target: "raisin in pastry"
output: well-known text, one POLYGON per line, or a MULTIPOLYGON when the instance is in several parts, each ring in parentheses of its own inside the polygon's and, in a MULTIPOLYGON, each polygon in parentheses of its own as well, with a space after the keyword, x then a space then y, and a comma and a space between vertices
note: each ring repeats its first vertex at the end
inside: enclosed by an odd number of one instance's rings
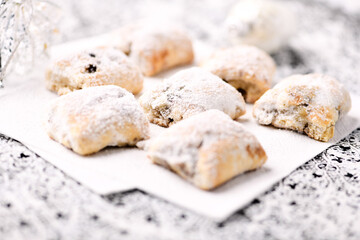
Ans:
POLYGON ((274 88, 266 92, 255 104, 253 110, 253 115, 256 119, 258 123, 265 125, 272 125, 279 128, 290 129, 305 133, 310 137, 317 140, 326 142, 333 137, 335 128, 335 123, 345 114, 351 109, 351 100, 348 91, 335 79, 329 76, 318 74, 309 74, 307 75, 294 75, 287 78, 278 83, 274 88))
POLYGON ((241 94, 235 89, 211 73, 203 69, 196 67, 188 69, 184 70, 178 72, 168 79, 165 79, 163 83, 155 88, 144 93, 139 100, 150 122, 166 127, 190 116, 211 109, 217 109, 222 111, 229 115, 234 120, 245 113, 245 103, 241 94))
POLYGON ((138 141, 149 138, 149 123, 140 106, 132 94, 119 86, 100 86, 83 89, 62 96, 56 99, 51 103, 46 124, 47 133, 51 138, 69 148, 75 152, 82 155, 86 155, 94 153, 107 146, 130 146, 135 145, 138 141))
POLYGON ((143 77, 138 67, 121 51, 115 48, 99 48, 79 52, 58 60, 53 63, 48 69, 46 73, 46 81, 48 89, 56 92, 61 95, 65 94, 74 90, 78 90, 82 88, 105 85, 116 85, 124 88, 134 94, 139 93, 143 87, 143 77))
POLYGON ((244 129, 241 123, 232 120, 229 116, 218 110, 210 110, 188 118, 179 123, 172 126, 164 131, 156 137, 150 140, 145 147, 148 152, 148 156, 153 163, 160 165, 173 171, 185 179, 201 189, 208 190, 212 189, 222 184, 241 173, 258 168, 266 162, 267 158, 265 151, 254 135, 244 129))
POLYGON ((207 60, 202 63, 202 67, 203 67, 219 77, 243 93, 246 102, 253 103, 270 88, 273 77, 276 69, 276 65, 270 56, 263 51, 253 46, 243 45, 220 50, 216 52, 207 60))

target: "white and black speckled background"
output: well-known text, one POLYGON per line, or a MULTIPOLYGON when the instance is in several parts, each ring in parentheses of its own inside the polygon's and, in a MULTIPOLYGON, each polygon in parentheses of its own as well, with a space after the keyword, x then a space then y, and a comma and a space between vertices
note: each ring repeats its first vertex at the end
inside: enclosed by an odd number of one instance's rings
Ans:
MULTIPOLYGON (((0 134, 0 239, 177 239, 360 239, 360 127, 350 135, 296 170, 282 181, 224 222, 218 223, 173 205, 160 199, 136 190, 131 192, 100 196, 88 190, 16 141, 0 134)), ((297 10, 299 18, 300 33, 274 57, 279 67, 278 78, 293 73, 304 73, 314 71, 320 71, 333 75, 343 82, 354 93, 360 94, 360 68, 356 68, 360 60, 360 10, 352 0, 339 1, 333 0, 305 0, 293 1, 282 1, 297 10)), ((77 1, 63 0, 64 16, 62 23, 63 34, 58 41, 65 41, 102 33, 138 18, 165 13, 174 20, 181 21, 189 30, 193 36, 218 46, 223 45, 223 37, 219 29, 226 13, 234 1, 203 0, 199 1, 121 1, 109 0, 105 1, 85 0, 77 1)), ((6 114, 0 113, 1 118, 6 114)))

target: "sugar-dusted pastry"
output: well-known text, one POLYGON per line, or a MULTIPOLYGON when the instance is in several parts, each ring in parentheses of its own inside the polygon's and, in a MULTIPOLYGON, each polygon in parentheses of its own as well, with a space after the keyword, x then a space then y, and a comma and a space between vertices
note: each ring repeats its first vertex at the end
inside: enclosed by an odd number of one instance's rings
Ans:
POLYGON ((108 85, 110 86, 100 86, 88 88, 70 93, 62 96, 54 100, 50 107, 46 124, 46 129, 49 136, 56 141, 71 149, 75 152, 82 155, 86 155, 94 153, 102 149, 107 146, 133 146, 140 140, 147 139, 149 135, 149 123, 140 106, 132 94, 120 87, 108 85))
POLYGON ((212 55, 209 59, 205 60, 202 64, 204 68, 216 75, 243 93, 246 102, 253 103, 266 91, 271 87, 271 83, 276 69, 276 66, 273 60, 268 54, 254 46, 243 45, 234 47, 219 50, 212 55))
POLYGON ((290 9, 286 3, 277 1, 261 0, 242 0, 233 6, 225 22, 225 29, 227 30, 228 36, 232 43, 237 44, 248 44, 257 46, 270 53, 275 52, 280 49, 284 45, 286 45, 289 39, 296 32, 296 20, 295 13, 290 9))
POLYGON ((171 170, 201 189, 210 190, 224 183, 237 175, 249 170, 253 170, 263 165, 267 158, 265 151, 254 135, 244 129, 243 125, 233 120, 228 116, 219 110, 209 110, 188 118, 181 122, 172 126, 164 131, 156 137, 150 140, 146 147, 149 157, 153 162, 171 170))
POLYGON ((253 110, 253 115, 260 124, 267 125, 272 125, 279 128, 290 129, 305 133, 310 137, 320 141, 327 141, 333 137, 335 128, 335 123, 345 114, 351 109, 351 100, 348 91, 335 79, 329 76, 318 74, 309 74, 307 75, 293 75, 283 80, 272 89, 266 92, 255 104, 253 110))
POLYGON ((145 76, 152 76, 164 70, 180 65, 188 64, 192 62, 194 57, 191 39, 189 37, 184 31, 175 26, 161 24, 157 25, 153 24, 135 24, 127 26, 117 32, 118 43, 112 43, 129 56, 140 68, 142 72, 145 76))
POLYGON ((180 71, 169 78, 165 79, 163 83, 155 88, 144 93, 139 100, 150 122, 166 127, 198 113, 211 109, 217 109, 227 114, 234 120, 245 113, 245 104, 242 95, 232 87, 213 74, 203 69, 196 67, 192 68, 180 71))
POLYGON ((82 88, 105 85, 116 85, 124 88, 134 94, 139 93, 143 87, 143 77, 138 66, 131 62, 129 58, 121 51, 115 48, 109 48, 97 48, 79 52, 55 61, 48 69, 46 73, 46 83, 48 89, 56 92, 61 95, 65 94, 74 90, 78 90, 82 88))

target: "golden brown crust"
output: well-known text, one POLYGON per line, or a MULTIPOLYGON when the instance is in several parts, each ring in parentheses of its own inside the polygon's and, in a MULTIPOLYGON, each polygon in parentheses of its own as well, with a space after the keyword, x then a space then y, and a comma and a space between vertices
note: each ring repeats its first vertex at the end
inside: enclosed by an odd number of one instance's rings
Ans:
POLYGON ((48 135, 54 140, 62 144, 77 153, 83 155, 88 155, 97 152, 107 146, 133 146, 140 140, 148 138, 149 132, 149 123, 133 95, 121 88, 116 86, 101 86, 80 90, 57 98, 51 105, 46 126, 48 135))
POLYGON ((171 170, 201 189, 210 190, 226 182, 237 175, 247 171, 253 170, 263 165, 267 158, 264 150, 255 137, 244 129, 240 123, 233 121, 225 114, 217 110, 210 110, 191 117, 171 127, 155 138, 151 140, 147 147, 149 158, 155 163, 171 170))
MULTIPOLYGON (((85 127, 73 127, 68 135, 72 135, 75 140, 71 141, 66 138, 61 139, 60 143, 68 148, 81 155, 90 155, 99 151, 109 145, 109 143, 113 141, 115 133, 121 132, 126 134, 126 138, 122 139, 112 145, 114 145, 119 147, 124 146, 134 146, 137 142, 143 138, 138 128, 134 124, 130 123, 126 123, 121 126, 116 126, 114 130, 110 130, 105 132, 94 139, 86 136, 81 133, 87 128, 85 127)), ((50 130, 48 133, 51 139, 57 141, 57 139, 50 130)))
POLYGON ((120 51, 114 48, 106 48, 100 47, 98 48, 80 52, 55 61, 47 70, 45 77, 48 89, 56 92, 60 95, 63 95, 75 90, 90 87, 106 85, 116 85, 124 88, 134 94, 139 93, 143 87, 143 77, 138 67, 134 64, 120 51))
POLYGON ((333 137, 335 129, 335 123, 345 114, 351 109, 351 102, 350 95, 343 86, 333 78, 325 75, 317 74, 309 74, 307 75, 293 75, 283 80, 272 89, 266 92, 255 104, 253 110, 253 115, 260 124, 268 125, 270 124, 276 127, 289 129, 304 133, 317 140, 326 142, 333 137))
MULTIPOLYGON (((139 65, 142 71, 145 76, 152 76, 158 73, 176 66, 190 64, 193 60, 194 56, 192 51, 191 44, 190 40, 184 39, 189 47, 187 47, 183 50, 182 50, 168 39, 162 45, 162 49, 139 49, 137 53, 133 50, 129 56, 134 59, 139 65), (178 53, 181 51, 185 53, 183 57, 178 53)), ((136 46, 135 44, 134 50, 136 46)))
POLYGON ((152 76, 160 72, 173 67, 181 65, 189 64, 193 61, 194 57, 192 42, 188 35, 185 32, 178 28, 173 26, 151 25, 147 24, 133 24, 135 25, 126 26, 118 31, 117 33, 119 40, 115 45, 130 57, 138 65, 145 76, 152 76))
POLYGON ((218 77, 203 69, 196 67, 188 69, 184 70, 178 72, 171 77, 167 79, 160 85, 156 88, 146 92, 140 97, 139 101, 145 112, 150 122, 166 127, 174 124, 195 114, 211 109, 218 109, 229 115, 231 118, 236 119, 246 113, 246 106, 241 94, 232 87, 225 83, 218 77))
POLYGON ((214 53, 209 59, 202 63, 202 67, 208 70, 218 76, 243 93, 246 102, 253 103, 260 97, 270 88, 273 76, 276 69, 276 65, 270 56, 262 50, 252 46, 243 45, 235 47, 220 50, 214 53))
POLYGON ((261 146, 255 143, 255 149, 253 150, 250 144, 245 146, 246 152, 238 146, 239 142, 243 140, 239 137, 234 137, 213 144, 207 148, 202 148, 199 153, 199 158, 197 166, 198 174, 197 172, 198 177, 195 178, 194 184, 200 188, 205 190, 209 190, 221 185, 233 177, 241 173, 255 169, 263 165, 267 158, 265 152, 261 146), (214 158, 218 159, 218 164, 213 167, 214 158), (213 168, 216 168, 216 174, 213 174, 213 168))

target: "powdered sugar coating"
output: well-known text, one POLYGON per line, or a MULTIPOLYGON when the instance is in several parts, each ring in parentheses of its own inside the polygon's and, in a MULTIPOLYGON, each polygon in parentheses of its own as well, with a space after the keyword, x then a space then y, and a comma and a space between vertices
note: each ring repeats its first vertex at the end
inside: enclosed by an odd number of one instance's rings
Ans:
POLYGON ((269 89, 276 69, 276 66, 272 58, 265 52, 253 46, 245 45, 218 50, 208 59, 202 63, 202 67, 203 67, 227 82, 234 87, 245 91, 245 98, 247 102, 255 102, 265 91, 269 89))
POLYGON ((166 69, 176 66, 191 63, 194 57, 192 43, 190 38, 186 33, 186 32, 177 26, 162 23, 160 24, 151 24, 139 23, 126 26, 114 33, 115 39, 111 41, 113 45, 120 49, 130 57, 140 68, 143 74, 147 76, 151 76, 166 69))
POLYGON ((260 144, 254 136, 243 128, 241 124, 233 120, 221 111, 213 109, 193 116, 169 128, 153 139, 151 139, 147 147, 148 155, 153 162, 169 168, 197 186, 204 189, 211 189, 239 174, 245 171, 257 168, 265 163, 266 159, 266 155, 260 144))
POLYGON ((139 104, 138 104, 133 95, 122 88, 117 86, 107 85, 109 86, 99 86, 76 91, 60 97, 56 99, 51 103, 46 124, 47 131, 50 137, 78 153, 84 155, 94 153, 107 146, 117 146, 134 145, 140 140, 148 138, 149 134, 149 123, 139 104))
POLYGON ((150 121, 161 126, 168 126, 193 115, 211 109, 217 109, 227 114, 234 120, 245 113, 245 103, 241 94, 235 89, 224 82, 218 77, 203 69, 196 67, 180 71, 168 79, 165 79, 163 83, 154 89, 146 92, 139 99, 141 105, 150 121))
POLYGON ((143 87, 143 77, 138 66, 131 62, 123 52, 115 48, 102 48, 102 47, 79 52, 58 60, 53 63, 47 71, 46 76, 47 84, 47 88, 60 94, 60 95, 65 94, 71 91, 89 87, 105 85, 116 85, 122 87, 135 94, 139 93, 143 87))
POLYGON ((351 107, 351 100, 348 91, 335 78, 320 74, 310 74, 306 75, 294 75, 287 78, 278 83, 274 88, 266 92, 255 104, 253 111, 254 116, 260 124, 268 125, 271 124, 277 127, 283 128, 287 128, 303 132, 315 139, 323 141, 327 141, 334 135, 334 128, 336 121, 349 111, 351 107))
POLYGON ((284 4, 276 1, 260 0, 241 0, 232 9, 225 22, 225 27, 231 41, 235 44, 247 44, 254 45, 270 53, 278 51, 282 46, 286 44, 290 37, 295 33, 296 27, 295 13, 284 4))

